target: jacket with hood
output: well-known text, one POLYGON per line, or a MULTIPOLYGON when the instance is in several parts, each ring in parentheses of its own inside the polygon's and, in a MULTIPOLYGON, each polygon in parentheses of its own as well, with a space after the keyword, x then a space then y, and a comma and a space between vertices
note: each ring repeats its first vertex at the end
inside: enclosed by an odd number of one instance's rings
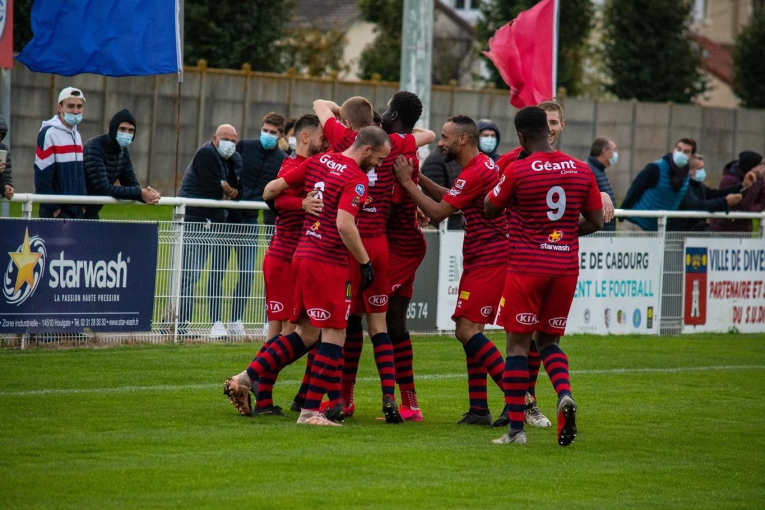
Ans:
MULTIPOLYGON (((222 157, 212 142, 207 142, 197 150, 190 164, 186 169, 178 195, 180 197, 219 200, 223 199, 224 193, 221 182, 226 180, 229 184, 236 183, 235 176, 241 173, 241 156, 236 152, 227 160, 222 157)), ((226 210, 217 208, 186 207, 186 214, 188 221, 203 221, 207 220, 217 223, 223 223, 226 219, 226 210)))
MULTIPOLYGON (((490 120, 486 119, 482 119, 477 122, 479 133, 484 130, 489 129, 495 131, 497 143, 494 150, 490 153, 484 153, 488 156, 495 162, 499 159, 500 155, 498 151, 501 142, 500 131, 496 123, 490 120)), ((480 145, 479 148, 480 151, 480 145)))
MULTIPOLYGON (((249 201, 263 201, 262 195, 266 185, 271 181, 275 179, 281 167, 283 160, 288 156, 279 147, 269 150, 264 149, 260 140, 239 140, 236 145, 236 152, 241 155, 242 167, 238 186, 240 200, 249 201)), ((267 209, 264 213, 264 224, 274 224, 275 214, 267 209)), ((246 220, 257 216, 258 210, 242 210, 242 219, 246 220)))
MULTIPOLYGON (((677 210, 686 193, 689 181, 689 164, 679 168, 674 163, 672 153, 668 153, 661 159, 648 164, 636 177, 630 187, 622 204, 622 209, 647 210, 677 210)), ((634 223, 646 231, 656 231, 658 227, 658 220, 654 218, 631 217, 624 220, 634 223)))
MULTIPOLYGON (((133 115, 125 108, 113 116, 109 124, 109 132, 89 140, 84 147, 84 163, 88 195, 103 195, 125 200, 141 200, 141 187, 135 176, 130 154, 127 148, 123 149, 116 141, 116 136, 119 126, 123 122, 130 122, 135 128, 136 122, 133 115), (118 180, 121 186, 114 186, 118 180)), ((88 205, 85 211, 85 218, 97 219, 102 205, 88 205)))
MULTIPOLYGON (((58 195, 87 195, 87 190, 85 182, 83 157, 82 140, 76 126, 70 129, 61 120, 57 114, 51 119, 43 122, 38 137, 34 167, 35 181, 35 192, 39 194, 58 195)), ((61 210, 59 217, 68 218, 83 218, 83 209, 81 205, 40 204, 39 216, 43 218, 52 218, 57 209, 61 210)))
MULTIPOLYGON (((765 179, 760 178, 746 192, 741 201, 735 206, 731 208, 731 211, 745 212, 762 212, 765 208, 765 179)), ((753 228, 753 224, 752 220, 744 219, 716 219, 710 219, 710 224, 713 230, 717 231, 740 232, 751 232, 753 228)), ((738 167, 738 161, 732 161, 725 166, 718 188, 723 189, 729 188, 738 185, 742 185, 746 172, 738 167)))
MULTIPOLYGON (((729 208, 726 198, 729 194, 740 192, 741 188, 740 184, 734 186, 730 188, 718 190, 710 188, 700 182, 691 179, 687 191, 680 204, 677 210, 688 211, 728 212, 729 208)), ((699 231, 708 230, 707 220, 702 218, 670 218, 667 222, 667 231, 699 231)))
POLYGON ((4 118, 0 115, 0 150, 4 150, 7 151, 6 162, 6 167, 3 173, 0 173, 0 196, 4 191, 5 184, 13 187, 12 178, 12 167, 10 151, 7 146, 3 141, 7 133, 8 128, 4 118))

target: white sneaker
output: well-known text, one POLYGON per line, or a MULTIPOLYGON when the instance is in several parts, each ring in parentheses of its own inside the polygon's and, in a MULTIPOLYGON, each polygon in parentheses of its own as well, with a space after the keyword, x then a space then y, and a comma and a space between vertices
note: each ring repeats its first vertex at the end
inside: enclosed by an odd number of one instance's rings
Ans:
POLYGON ((230 336, 240 337, 245 336, 245 329, 242 320, 238 320, 228 324, 227 328, 230 336))
POLYGON ((522 444, 526 444, 527 440, 526 435, 524 431, 519 431, 512 434, 512 436, 508 433, 504 435, 497 439, 492 440, 492 443, 497 444, 504 444, 513 443, 522 444))
POLYGON ((327 419, 324 415, 317 411, 311 411, 303 409, 299 417, 298 416, 297 424, 302 424, 323 426, 327 426, 342 427, 343 425, 331 421, 327 419))
POLYGON ((210 336, 211 339, 218 339, 226 337, 228 333, 225 327, 221 321, 216 321, 213 325, 211 329, 210 336))
POLYGON ((536 400, 528 392, 526 396, 525 419, 525 423, 531 426, 545 428, 551 426, 551 422, 539 409, 536 400))

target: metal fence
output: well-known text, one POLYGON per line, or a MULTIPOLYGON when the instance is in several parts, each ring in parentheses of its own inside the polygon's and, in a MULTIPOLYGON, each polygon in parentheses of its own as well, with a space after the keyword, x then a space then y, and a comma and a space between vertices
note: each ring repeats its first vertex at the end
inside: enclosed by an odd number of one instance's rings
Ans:
MULTIPOLYGON (((256 224, 230 224, 189 222, 184 219, 186 206, 238 209, 267 209, 266 204, 258 202, 236 202, 173 198, 162 198, 159 204, 175 206, 173 220, 157 222, 159 235, 152 331, 141 333, 98 333, 19 335, 0 335, 0 346, 22 348, 32 345, 67 345, 239 341, 262 340, 266 333, 267 323, 262 261, 274 227, 256 224), (224 324, 225 334, 215 334, 211 327, 218 321, 224 324)), ((684 251, 684 242, 687 237, 762 238, 765 247, 765 213, 720 213, 617 210, 617 216, 659 217, 659 231, 640 234, 619 232, 594 234, 601 237, 634 236, 659 239, 664 251, 662 268, 660 334, 675 335, 682 332, 684 251), (718 217, 760 219, 758 231, 747 234, 703 232, 666 232, 665 225, 668 217, 718 217)), ((22 218, 37 221, 57 221, 32 219, 32 203, 109 204, 135 204, 131 202, 101 197, 70 197, 17 194, 12 201, 22 203, 22 218)), ((438 285, 438 267, 422 265, 418 277, 420 284, 431 288, 438 285)), ((429 261, 433 251, 439 249, 438 243, 429 242, 429 261)), ((439 230, 429 230, 429 241, 437 239, 439 230)), ((435 333, 434 329, 420 333, 435 333)), ((447 228, 444 220, 440 228, 447 228)), ((431 303, 434 312, 437 304, 431 303)))

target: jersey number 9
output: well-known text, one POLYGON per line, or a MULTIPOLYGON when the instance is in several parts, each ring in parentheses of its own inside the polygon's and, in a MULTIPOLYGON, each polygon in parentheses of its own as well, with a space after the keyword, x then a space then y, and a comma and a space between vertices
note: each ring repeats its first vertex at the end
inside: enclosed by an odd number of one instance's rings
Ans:
POLYGON ((566 207, 566 199, 565 190, 559 186, 551 187, 547 193, 546 200, 547 205, 550 210, 546 212, 548 217, 551 221, 557 221, 564 215, 566 207))

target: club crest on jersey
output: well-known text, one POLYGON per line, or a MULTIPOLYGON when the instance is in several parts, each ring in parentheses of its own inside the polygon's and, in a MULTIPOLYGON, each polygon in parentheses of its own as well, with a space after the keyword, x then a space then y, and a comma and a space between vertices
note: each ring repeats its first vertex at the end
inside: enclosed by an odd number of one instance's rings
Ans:
POLYGON ((364 185, 360 184, 357 184, 355 188, 355 192, 360 196, 363 196, 365 189, 364 185))
POLYGON ((463 179, 457 179, 454 184, 454 188, 461 190, 463 190, 464 187, 466 183, 467 182, 463 179))
POLYGON ((360 201, 359 198, 360 197, 354 197, 351 203, 352 207, 356 207, 358 206, 360 201))
POLYGON ((562 239, 563 238, 563 234, 562 232, 558 230, 554 230, 548 237, 548 241, 551 242, 556 243, 562 239))
POLYGON ((570 160, 559 162, 543 162, 539 160, 532 161, 531 168, 535 171, 544 171, 567 170, 574 170, 576 166, 574 161, 570 160))

